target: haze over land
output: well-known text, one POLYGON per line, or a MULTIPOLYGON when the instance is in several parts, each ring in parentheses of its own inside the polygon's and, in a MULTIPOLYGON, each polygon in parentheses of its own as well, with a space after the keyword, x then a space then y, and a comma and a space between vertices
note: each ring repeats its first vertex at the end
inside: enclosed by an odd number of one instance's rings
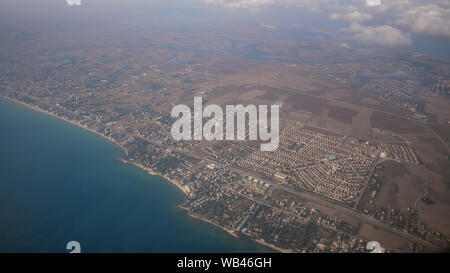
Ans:
POLYGON ((115 141, 129 152, 123 160, 165 177, 187 194, 182 206, 191 215, 221 227, 233 235, 251 238, 281 251, 294 252, 365 252, 367 241, 379 241, 386 251, 409 252, 437 251, 447 247, 450 236, 450 165, 449 158, 450 128, 450 1, 304 0, 273 0, 123 1, 85 0, 78 6, 69 6, 63 1, 5 1, 0 12, 0 94, 81 125, 115 141), (279 150, 273 152, 260 152, 257 141, 174 141, 170 134, 171 110, 177 104, 192 105, 194 96, 201 96, 207 104, 283 104, 280 114, 281 133, 279 150))

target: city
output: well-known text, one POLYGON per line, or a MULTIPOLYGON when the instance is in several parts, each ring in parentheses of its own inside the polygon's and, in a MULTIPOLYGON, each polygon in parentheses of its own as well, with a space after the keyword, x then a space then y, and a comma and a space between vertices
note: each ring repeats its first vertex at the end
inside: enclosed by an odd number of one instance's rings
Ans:
MULTIPOLYGON (((384 252, 438 252, 450 248, 450 192, 448 188, 450 169, 450 107, 450 60, 446 57, 393 48, 383 49, 345 44, 336 32, 283 23, 276 26, 235 21, 211 26, 194 23, 192 27, 184 28, 155 14, 157 19, 147 17, 134 20, 121 18, 113 24, 99 22, 94 31, 89 28, 91 23, 65 26, 65 31, 47 30, 46 25, 28 24, 2 28, 0 64, 0 96, 82 127, 114 142, 125 152, 119 159, 123 164, 132 164, 152 175, 160 176, 180 189, 186 195, 178 207, 191 217, 218 227, 236 238, 246 238, 280 252, 293 253, 368 253, 367 242, 379 241, 384 252), (170 111, 179 104, 190 110, 195 109, 194 100, 201 97, 203 108, 214 105, 225 109, 225 105, 279 105, 280 128, 279 147, 271 151, 260 150, 265 142, 251 138, 252 130, 248 124, 236 139, 174 139, 170 129, 177 120, 170 111)), ((215 16, 207 13, 201 22, 215 16)), ((228 119, 222 129, 227 128, 228 119)))

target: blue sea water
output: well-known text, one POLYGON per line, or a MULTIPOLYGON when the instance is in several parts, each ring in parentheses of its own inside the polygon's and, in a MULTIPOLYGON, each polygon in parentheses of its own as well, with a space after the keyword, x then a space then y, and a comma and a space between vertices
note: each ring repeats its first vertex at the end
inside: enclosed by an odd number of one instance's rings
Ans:
POLYGON ((148 175, 145 171, 117 160, 124 153, 119 147, 105 139, 81 128, 41 113, 30 110, 18 104, 0 98, 0 252, 68 252, 65 245, 70 241, 80 241, 82 252, 271 252, 271 250, 245 239, 236 239, 220 229, 190 217, 176 206, 184 199, 183 193, 160 177, 148 175))

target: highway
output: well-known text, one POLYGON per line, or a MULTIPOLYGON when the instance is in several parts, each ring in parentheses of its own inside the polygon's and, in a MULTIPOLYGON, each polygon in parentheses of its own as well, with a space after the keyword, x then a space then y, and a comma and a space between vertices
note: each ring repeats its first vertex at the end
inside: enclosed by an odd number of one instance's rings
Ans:
POLYGON ((233 166, 221 166, 223 167, 231 169, 240 173, 244 173, 247 175, 255 177, 271 185, 276 189, 282 190, 302 198, 306 199, 335 210, 355 218, 364 223, 372 225, 380 229, 384 230, 409 241, 420 244, 433 250, 438 250, 440 247, 433 244, 422 239, 396 229, 395 229, 388 225, 380 222, 374 218, 364 215, 353 209, 347 208, 340 205, 335 204, 326 200, 325 199, 306 192, 297 191, 283 185, 278 184, 268 180, 258 175, 254 174, 245 173, 242 169, 237 168, 233 166))
POLYGON ((407 240, 408 240, 422 245, 437 251, 439 247, 426 241, 422 239, 406 233, 395 229, 386 224, 382 223, 375 219, 371 217, 361 214, 355 210, 343 207, 332 203, 315 196, 308 193, 296 191, 282 185, 272 184, 273 186, 297 196, 306 199, 310 200, 348 215, 356 218, 362 222, 368 224, 370 224, 380 229, 387 231, 407 240))
MULTIPOLYGON (((269 181, 265 178, 253 173, 249 173, 233 165, 224 165, 207 158, 200 158, 191 153, 188 153, 179 148, 175 148, 175 150, 181 154, 184 154, 216 165, 217 166, 231 170, 236 172, 255 177, 271 185, 276 189, 279 189, 292 194, 319 204, 335 210, 357 219, 363 223, 369 224, 375 227, 391 233, 406 240, 419 244, 429 248, 432 250, 440 250, 439 246, 433 244, 422 239, 396 229, 395 229, 388 225, 380 222, 374 218, 364 215, 353 209, 350 209, 333 203, 325 199, 306 192, 294 190, 283 185, 275 183, 271 180, 269 181)), ((136 135, 136 137, 152 142, 151 140, 136 135)))

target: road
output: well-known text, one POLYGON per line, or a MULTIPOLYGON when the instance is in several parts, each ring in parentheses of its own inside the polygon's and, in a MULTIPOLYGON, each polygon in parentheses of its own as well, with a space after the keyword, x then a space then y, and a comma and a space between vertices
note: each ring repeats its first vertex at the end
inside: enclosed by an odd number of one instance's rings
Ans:
MULTIPOLYGON (((422 239, 396 229, 395 229, 388 225, 380 222, 377 220, 368 216, 364 215, 353 209, 351 209, 335 204, 324 199, 309 193, 305 192, 301 192, 273 182, 272 180, 268 181, 267 179, 255 174, 251 173, 244 172, 244 170, 240 169, 235 166, 231 165, 224 165, 216 162, 207 158, 199 158, 191 153, 188 153, 179 148, 175 148, 176 151, 182 154, 202 160, 216 165, 217 166, 231 170, 239 173, 243 173, 250 176, 256 177, 271 185, 276 189, 279 189, 284 191, 327 207, 355 218, 364 223, 372 225, 378 228, 391 233, 399 237, 435 250, 439 250, 439 246, 433 244, 422 239)), ((152 142, 151 140, 135 135, 135 136, 148 141, 152 142)))
POLYGON ((363 223, 370 224, 380 229, 387 231, 407 240, 420 244, 435 250, 439 249, 439 247, 435 245, 414 236, 401 231, 395 229, 386 224, 382 223, 375 219, 365 215, 361 214, 357 211, 340 206, 327 201, 317 197, 308 193, 296 191, 289 188, 281 185, 277 185, 278 188, 282 190, 290 193, 297 196, 310 200, 348 215, 358 219, 363 223))
MULTIPOLYGON (((440 247, 433 244, 422 239, 396 229, 386 224, 382 223, 375 219, 371 217, 364 215, 353 209, 347 208, 337 204, 328 201, 322 198, 306 192, 301 192, 268 180, 260 176, 253 174, 246 174, 255 177, 271 185, 276 189, 282 190, 302 198, 306 199, 335 210, 357 219, 363 223, 369 224, 407 240, 420 244, 433 250, 438 250, 440 247)), ((230 165, 228 166, 221 166, 223 167, 231 169, 240 173, 245 172, 242 170, 230 165)))

